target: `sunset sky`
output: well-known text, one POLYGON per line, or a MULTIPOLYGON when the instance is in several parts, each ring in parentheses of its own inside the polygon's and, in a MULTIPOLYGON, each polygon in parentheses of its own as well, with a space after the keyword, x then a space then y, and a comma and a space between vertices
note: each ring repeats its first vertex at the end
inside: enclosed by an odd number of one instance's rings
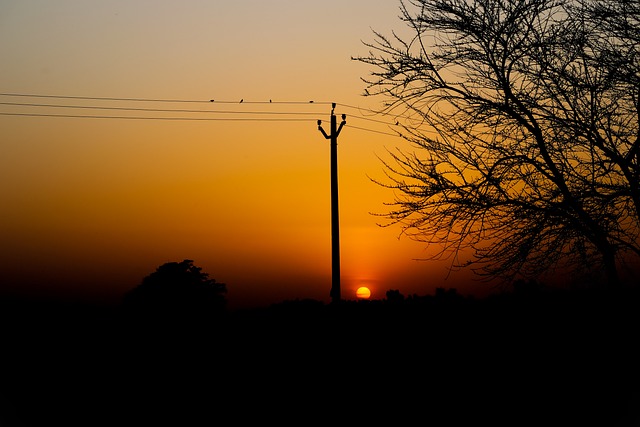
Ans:
POLYGON ((374 184, 370 178, 385 178, 381 161, 387 150, 409 146, 392 131, 391 119, 372 114, 382 100, 362 97, 365 85, 359 80, 373 71, 350 57, 368 53, 362 41, 373 41, 372 28, 386 34, 404 30, 396 0, 312 1, 303 0, 167 1, 135 0, 0 0, 0 205, 0 284, 4 292, 47 297, 59 296, 108 302, 115 302, 163 263, 190 259, 218 282, 227 284, 229 307, 262 306, 289 299, 310 298, 330 302, 331 273, 330 144, 316 128, 319 118, 328 132, 332 102, 336 102, 335 114, 348 116, 338 140, 341 278, 342 298, 355 300, 357 287, 369 286, 372 298, 383 299, 387 290, 396 289, 405 295, 433 293, 436 287, 457 288, 460 293, 484 294, 488 285, 470 282, 464 273, 447 274, 450 261, 416 261, 433 253, 422 244, 400 235, 400 227, 378 227, 384 219, 371 214, 386 212, 385 202, 393 201, 393 192, 374 184))

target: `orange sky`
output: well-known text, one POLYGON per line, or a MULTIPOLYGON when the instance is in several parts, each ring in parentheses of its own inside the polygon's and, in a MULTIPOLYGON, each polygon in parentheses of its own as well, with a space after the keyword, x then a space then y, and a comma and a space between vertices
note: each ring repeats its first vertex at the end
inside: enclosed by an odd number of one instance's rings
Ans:
POLYGON ((265 305, 287 299, 312 298, 329 302, 331 277, 330 145, 316 128, 318 118, 328 132, 331 103, 336 102, 336 115, 347 114, 347 123, 339 137, 338 158, 342 297, 354 300, 357 287, 369 286, 373 298, 383 298, 390 288, 405 294, 433 294, 435 287, 456 287, 463 293, 484 293, 487 285, 472 284, 458 272, 446 280, 448 263, 414 261, 429 254, 423 245, 401 236, 399 227, 380 228, 371 212, 383 212, 394 193, 371 182, 369 177, 383 178, 383 168, 377 156, 385 157, 385 150, 408 146, 367 110, 382 101, 361 97, 365 85, 359 80, 371 70, 349 58, 367 53, 361 41, 372 41, 371 28, 387 33, 392 29, 402 30, 396 1, 237 1, 231 2, 79 1, 5 1, 0 4, 0 113, 0 167, 1 232, 0 283, 4 290, 31 295, 63 295, 114 302, 162 263, 190 259, 217 281, 227 283, 230 307, 265 305), (153 100, 183 100, 189 103, 11 96, 5 94, 153 100), (50 117, 35 115, 105 116, 113 118, 50 117))

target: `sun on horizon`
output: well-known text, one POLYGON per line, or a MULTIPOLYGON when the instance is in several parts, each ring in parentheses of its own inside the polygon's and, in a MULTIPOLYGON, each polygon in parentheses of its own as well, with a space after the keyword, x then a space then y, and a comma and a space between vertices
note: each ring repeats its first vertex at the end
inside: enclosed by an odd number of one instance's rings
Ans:
POLYGON ((371 292, 369 288, 364 286, 360 286, 356 291, 356 297, 359 299, 369 299, 371 295, 371 292))

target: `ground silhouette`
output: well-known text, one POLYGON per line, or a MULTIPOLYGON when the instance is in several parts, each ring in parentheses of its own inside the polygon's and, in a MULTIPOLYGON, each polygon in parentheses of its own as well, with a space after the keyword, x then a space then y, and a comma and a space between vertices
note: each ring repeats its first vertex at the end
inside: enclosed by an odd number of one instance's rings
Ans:
POLYGON ((233 311, 206 322, 150 322, 124 315, 120 309, 27 302, 3 300, 2 323, 4 341, 1 400, 5 425, 147 425, 176 422, 180 425, 267 423, 305 425, 332 422, 412 424, 459 426, 481 424, 519 426, 633 426, 640 421, 637 342, 639 318, 637 291, 618 294, 592 291, 576 292, 509 292, 481 299, 464 297, 451 290, 440 289, 433 295, 405 297, 392 289, 383 300, 361 300, 327 304, 307 299, 287 301, 260 308, 233 311))

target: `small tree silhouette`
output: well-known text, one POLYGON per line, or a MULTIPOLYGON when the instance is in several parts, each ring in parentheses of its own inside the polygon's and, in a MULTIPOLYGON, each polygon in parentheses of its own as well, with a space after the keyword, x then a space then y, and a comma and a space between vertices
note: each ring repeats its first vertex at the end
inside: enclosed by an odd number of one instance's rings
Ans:
POLYGON ((386 298, 389 303, 400 303, 404 302, 404 295, 401 294, 399 290, 398 290, 391 289, 386 292, 386 298))
POLYGON ((154 319, 183 320, 208 318, 223 313, 226 308, 226 299, 224 295, 227 291, 226 285, 208 277, 208 273, 203 273, 201 268, 194 266, 193 260, 186 259, 181 262, 169 262, 158 267, 156 271, 145 277, 141 284, 126 294, 124 298, 124 308, 127 313, 135 315, 150 316, 154 319))

